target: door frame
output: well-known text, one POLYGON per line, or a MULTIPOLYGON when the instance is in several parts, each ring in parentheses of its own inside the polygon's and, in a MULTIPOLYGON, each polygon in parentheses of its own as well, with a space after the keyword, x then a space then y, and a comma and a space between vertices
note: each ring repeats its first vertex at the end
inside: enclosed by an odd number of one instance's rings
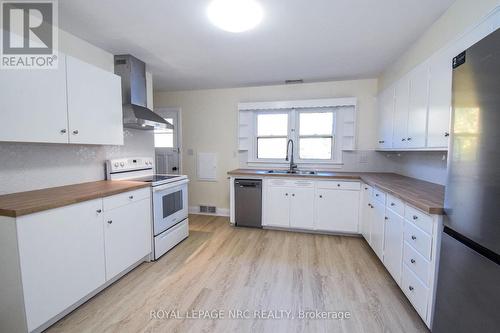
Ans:
MULTIPOLYGON (((177 113, 177 131, 173 131, 177 133, 177 148, 179 149, 178 156, 179 170, 179 174, 183 174, 183 161, 182 154, 183 150, 182 141, 182 109, 179 107, 158 107, 160 108, 155 108, 155 112, 159 115, 164 118, 168 118, 168 113, 177 113)), ((174 140, 175 143, 175 137, 174 140)))

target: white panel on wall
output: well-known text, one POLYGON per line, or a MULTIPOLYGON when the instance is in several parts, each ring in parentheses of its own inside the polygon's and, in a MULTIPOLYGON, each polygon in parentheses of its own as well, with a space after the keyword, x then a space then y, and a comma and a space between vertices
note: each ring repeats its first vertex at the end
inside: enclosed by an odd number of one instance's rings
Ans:
POLYGON ((197 153, 197 175, 199 180, 213 181, 217 181, 217 155, 214 153, 197 153))

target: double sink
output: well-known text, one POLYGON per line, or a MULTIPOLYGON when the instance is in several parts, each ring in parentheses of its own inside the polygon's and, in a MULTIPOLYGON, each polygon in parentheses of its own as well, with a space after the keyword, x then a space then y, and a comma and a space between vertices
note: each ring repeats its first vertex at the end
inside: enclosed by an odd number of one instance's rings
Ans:
POLYGON ((307 175, 314 175, 318 172, 314 171, 304 170, 299 170, 293 169, 295 170, 270 170, 266 171, 266 173, 271 174, 288 174, 307 175))

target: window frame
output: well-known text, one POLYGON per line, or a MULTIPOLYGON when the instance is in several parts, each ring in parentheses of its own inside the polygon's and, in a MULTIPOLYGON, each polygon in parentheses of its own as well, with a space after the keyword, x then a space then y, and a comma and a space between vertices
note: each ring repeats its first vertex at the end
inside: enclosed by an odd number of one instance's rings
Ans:
POLYGON ((285 138, 287 143, 290 138, 291 127, 292 125, 291 119, 292 113, 291 115, 291 110, 285 109, 284 110, 260 111, 254 112, 254 136, 253 145, 254 149, 253 158, 257 161, 264 162, 262 161, 271 162, 279 162, 286 161, 286 156, 283 157, 283 159, 275 158, 258 158, 258 142, 259 138, 285 138), (287 114, 287 132, 286 136, 282 135, 268 135, 258 136, 258 116, 263 114, 287 114))
POLYGON ((336 154, 335 149, 336 143, 337 111, 332 108, 313 108, 311 109, 299 109, 295 110, 296 116, 296 133, 294 143, 296 142, 296 152, 297 156, 296 161, 303 163, 334 163, 336 154), (303 113, 332 113, 331 135, 300 135, 300 115, 303 113), (331 151, 330 149, 331 159, 320 159, 300 158, 300 138, 331 138, 331 151))

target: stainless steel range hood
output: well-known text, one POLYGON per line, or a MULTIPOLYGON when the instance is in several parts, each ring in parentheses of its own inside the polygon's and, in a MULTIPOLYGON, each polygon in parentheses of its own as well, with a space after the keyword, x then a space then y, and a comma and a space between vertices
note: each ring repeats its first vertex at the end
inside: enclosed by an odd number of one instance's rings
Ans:
POLYGON ((143 130, 164 129, 172 129, 175 127, 153 111, 147 108, 146 73, 146 68, 145 63, 136 58, 131 55, 117 55, 114 57, 115 65, 115 73, 121 77, 122 91, 123 115, 123 121, 124 127, 143 130))

